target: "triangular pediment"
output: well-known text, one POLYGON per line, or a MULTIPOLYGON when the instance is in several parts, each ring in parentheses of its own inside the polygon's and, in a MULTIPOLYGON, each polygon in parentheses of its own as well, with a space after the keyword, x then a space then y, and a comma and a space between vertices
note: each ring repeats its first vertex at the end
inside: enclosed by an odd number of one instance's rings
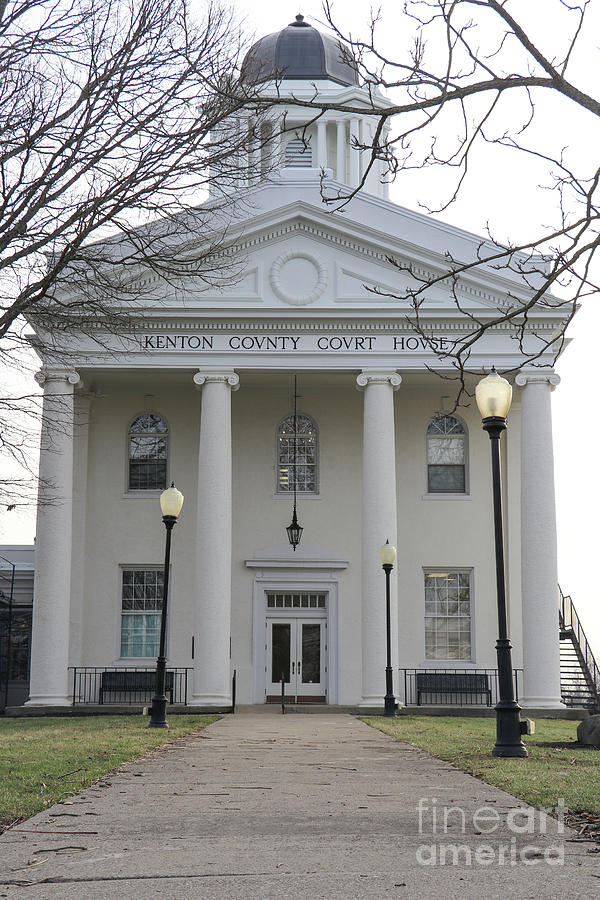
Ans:
POLYGON ((346 212, 329 212, 301 199, 251 215, 237 227, 226 254, 243 261, 241 277, 226 286, 197 291, 192 284, 186 283, 187 309, 195 298, 200 307, 276 309, 296 308, 369 310, 392 307, 406 312, 411 310, 411 292, 425 284, 421 309, 427 311, 457 311, 457 301, 464 311, 495 311, 508 308, 513 297, 525 299, 531 291, 514 277, 483 265, 455 283, 443 278, 448 269, 448 253, 456 259, 476 251, 478 238, 390 203, 358 197, 346 212))

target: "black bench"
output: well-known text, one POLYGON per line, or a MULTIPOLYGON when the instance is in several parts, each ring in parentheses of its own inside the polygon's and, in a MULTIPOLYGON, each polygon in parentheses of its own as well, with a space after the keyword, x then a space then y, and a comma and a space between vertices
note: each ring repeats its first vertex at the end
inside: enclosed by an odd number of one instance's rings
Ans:
MULTIPOLYGON (((154 693, 156 685, 156 671, 123 671, 106 671, 101 674, 99 694, 99 703, 104 704, 104 695, 108 693, 126 694, 137 693, 143 693, 147 694, 154 693)), ((174 673, 167 670, 165 681, 165 692, 169 694, 171 704, 173 703, 174 685, 174 673)))
POLYGON ((491 707, 491 691, 487 674, 471 673, 456 673, 431 672, 427 673, 417 673, 416 678, 417 705, 421 705, 421 694, 468 694, 472 695, 481 694, 487 695, 487 705, 491 707))

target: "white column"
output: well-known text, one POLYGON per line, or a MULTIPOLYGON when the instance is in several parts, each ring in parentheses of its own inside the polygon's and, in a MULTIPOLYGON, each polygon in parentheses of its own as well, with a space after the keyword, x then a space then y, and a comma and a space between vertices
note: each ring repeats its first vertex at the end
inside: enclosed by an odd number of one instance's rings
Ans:
MULTIPOLYGON (((382 184, 383 200, 389 200, 389 184, 390 174, 385 163, 382 159, 379 163, 379 168, 380 180, 385 179, 382 184)), ((387 141, 389 138, 390 128, 388 126, 384 128, 383 137, 383 141, 387 141)))
POLYGON ((86 562, 85 544, 86 524, 89 429, 93 398, 90 393, 76 392, 74 397, 73 434, 73 477, 75 488, 73 492, 72 531, 72 564, 70 630, 70 664, 84 666, 88 661, 81 657, 82 641, 83 602, 85 594, 86 562))
POLYGON ((37 515, 30 690, 28 706, 65 706, 70 704, 68 673, 71 578, 72 506, 73 478, 73 427, 74 387, 81 379, 73 369, 43 369, 35 376, 38 383, 44 386, 44 395, 40 451, 38 507, 37 515))
POLYGON ((283 149, 282 132, 280 126, 279 120, 274 120, 272 123, 272 164, 275 169, 281 169, 283 166, 283 149))
POLYGON ((551 390, 561 381, 554 372, 537 372, 517 374, 516 383, 523 388, 521 395, 522 418, 521 429, 521 507, 523 658, 524 672, 523 691, 519 701, 522 706, 532 708, 555 708, 561 706, 558 607, 557 549, 551 405, 551 390))
POLYGON ((239 387, 239 377, 232 371, 222 372, 197 372, 193 378, 195 385, 202 390, 198 470, 197 528, 197 588, 195 640, 194 679, 192 704, 219 707, 231 704, 230 649, 231 613, 232 496, 231 393, 239 387))
POLYGON ((336 127, 336 180, 346 184, 346 125, 345 120, 337 120, 336 127))
POLYGON ((257 183, 259 179, 259 141, 254 132, 256 125, 256 120, 251 116, 247 118, 248 140, 247 163, 248 172, 247 175, 247 182, 249 186, 257 183))
MULTIPOLYGON (((395 546, 397 538, 396 466, 395 449, 394 402, 393 395, 401 383, 401 377, 396 371, 362 371, 357 378, 357 385, 364 390, 362 509, 362 706, 382 706, 385 693, 386 639, 385 580, 379 556, 379 548, 387 540, 395 546)), ((398 689, 396 676, 398 637, 397 614, 397 565, 392 573, 391 598, 392 666, 394 670, 394 688, 398 689)))
POLYGON ((327 153, 326 130, 326 122, 320 120, 317 124, 317 163, 318 167, 323 169, 327 167, 327 153))
POLYGON ((359 138, 359 123, 357 117, 350 120, 350 139, 349 162, 349 177, 348 182, 350 187, 353 189, 357 188, 360 180, 360 150, 355 146, 359 138))

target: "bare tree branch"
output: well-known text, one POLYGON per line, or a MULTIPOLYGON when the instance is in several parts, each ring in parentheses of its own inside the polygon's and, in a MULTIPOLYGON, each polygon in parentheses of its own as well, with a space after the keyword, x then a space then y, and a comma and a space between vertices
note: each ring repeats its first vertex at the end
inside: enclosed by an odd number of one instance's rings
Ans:
POLYGON ((598 52, 584 43, 591 26, 591 3, 550 0, 544 4, 544 18, 554 26, 550 40, 531 9, 515 0, 405 0, 401 26, 407 51, 393 59, 385 48, 395 44, 386 34, 385 9, 372 15, 361 38, 341 29, 330 0, 323 0, 326 24, 339 43, 341 60, 352 60, 360 75, 362 102, 337 102, 329 96, 310 97, 282 92, 267 83, 262 92, 262 110, 285 103, 304 110, 311 123, 331 111, 372 118, 373 137, 353 144, 366 158, 357 184, 331 187, 322 179, 322 198, 333 211, 347 206, 359 191, 365 190, 374 170, 385 180, 395 180, 434 167, 448 172, 446 195, 425 207, 428 212, 441 212, 460 200, 473 162, 493 150, 520 155, 536 164, 543 180, 537 190, 555 192, 554 217, 535 225, 513 245, 498 236, 492 209, 487 240, 482 240, 472 259, 454 259, 448 252, 445 266, 431 276, 420 275, 415 267, 390 259, 390 263, 409 277, 407 288, 379 293, 408 303, 407 325, 428 340, 423 313, 426 296, 435 285, 449 285, 454 303, 465 319, 466 331, 448 352, 431 347, 443 363, 452 363, 461 382, 475 343, 487 332, 509 324, 525 361, 535 366, 564 347, 564 333, 580 301, 598 290, 597 255, 600 240, 599 173, 597 165, 584 165, 574 151, 572 135, 560 133, 560 121, 573 114, 582 130, 597 136, 600 99, 576 70, 580 52, 598 52), (476 313, 461 300, 461 286, 470 273, 491 268, 523 289, 509 292, 489 314, 476 313), (545 308, 563 313, 556 331, 544 337, 536 331, 535 316, 545 308), (561 144, 541 143, 538 123, 554 109, 561 144))
MULTIPOLYGON (((232 12, 209 0, 199 21, 192 20, 185 0, 0 0, 0 363, 11 365, 9 348, 28 339, 23 318, 47 335, 49 353, 53 336, 76 330, 100 340, 99 322, 105 334, 127 328, 132 309, 148 296, 158 303, 157 284, 167 284, 183 274, 196 290, 237 278, 242 264, 224 253, 228 240, 226 212, 232 191, 268 170, 269 161, 261 151, 268 115, 254 109, 250 127, 247 106, 254 96, 251 89, 238 90, 239 59, 245 44, 232 12)), ((0 456, 24 457, 12 421, 14 398, 0 398, 0 456)))

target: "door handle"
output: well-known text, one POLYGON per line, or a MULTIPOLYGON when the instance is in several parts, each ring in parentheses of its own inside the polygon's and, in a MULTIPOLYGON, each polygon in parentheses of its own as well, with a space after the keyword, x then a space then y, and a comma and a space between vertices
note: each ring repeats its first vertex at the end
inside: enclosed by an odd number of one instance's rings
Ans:
POLYGON ((295 665, 294 661, 292 661, 292 674, 294 674, 294 665, 295 665))
POLYGON ((301 665, 301 661, 298 661, 297 664, 297 668, 298 674, 300 673, 301 665))

